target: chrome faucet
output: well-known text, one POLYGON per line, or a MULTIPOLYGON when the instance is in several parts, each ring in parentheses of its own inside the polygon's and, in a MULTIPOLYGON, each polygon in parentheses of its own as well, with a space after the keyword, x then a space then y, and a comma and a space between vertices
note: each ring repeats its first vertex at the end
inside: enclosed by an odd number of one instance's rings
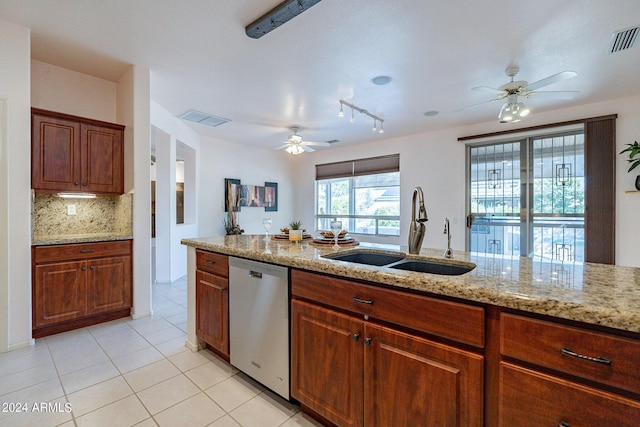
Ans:
POLYGON ((410 254, 419 254, 426 229, 424 222, 428 221, 426 210, 424 206, 424 197, 421 187, 417 187, 413 189, 412 204, 412 216, 409 233, 408 244, 410 254), (418 198, 419 207, 416 219, 416 198, 418 198))
POLYGON ((444 223, 444 232, 447 236, 447 248, 445 252, 444 253, 444 257, 447 258, 453 258, 453 252, 451 248, 451 243, 450 224, 449 219, 450 218, 446 217, 444 223))

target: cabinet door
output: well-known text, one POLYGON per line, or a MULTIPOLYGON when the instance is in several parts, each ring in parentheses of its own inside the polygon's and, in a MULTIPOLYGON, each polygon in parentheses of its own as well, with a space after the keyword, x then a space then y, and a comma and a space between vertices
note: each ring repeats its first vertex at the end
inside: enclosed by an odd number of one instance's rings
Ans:
POLYGON ((81 191, 122 194, 124 189, 123 138, 123 131, 94 125, 81 124, 82 170, 81 191))
POLYGON ((87 261, 88 269, 88 300, 89 310, 88 314, 95 314, 129 308, 132 306, 132 277, 131 256, 123 256, 109 258, 95 259, 87 261))
POLYGON ((86 262, 82 261, 38 265, 34 268, 35 273, 33 303, 33 319, 34 327, 38 327, 75 319, 85 316, 87 312, 86 271, 86 262))
POLYGON ((383 327, 366 323, 365 328, 365 348, 364 357, 365 409, 364 414, 366 426, 483 426, 483 378, 484 362, 482 356, 383 327))
POLYGON ((291 395, 303 404, 328 420, 340 426, 362 426, 363 419, 363 321, 317 306, 293 299, 292 304, 291 358, 292 372, 291 395))
POLYGON ((610 426, 623 427, 636 427, 640 425, 640 402, 632 400, 607 392, 602 391, 511 364, 502 362, 500 368, 499 426, 518 426, 527 427, 550 426, 569 426, 592 427, 610 426))
POLYGON ((80 124, 74 121, 38 115, 32 115, 32 188, 42 190, 81 191, 81 171, 80 159, 81 155, 80 144, 80 124))
POLYGON ((229 329, 228 322, 229 316, 228 279, 199 270, 196 270, 196 335, 212 347, 228 357, 229 355, 229 329))

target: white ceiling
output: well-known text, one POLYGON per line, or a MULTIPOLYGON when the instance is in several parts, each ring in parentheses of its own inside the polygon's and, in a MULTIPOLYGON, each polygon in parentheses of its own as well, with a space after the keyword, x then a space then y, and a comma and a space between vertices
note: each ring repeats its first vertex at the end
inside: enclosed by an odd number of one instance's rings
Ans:
POLYGON ((456 126, 496 120, 501 103, 491 103, 459 113, 454 110, 492 98, 490 94, 470 90, 477 85, 497 87, 509 81, 503 70, 513 62, 521 67, 516 80, 535 81, 564 70, 575 70, 579 76, 545 88, 549 90, 577 90, 581 92, 572 101, 531 98, 527 103, 535 112, 640 94, 640 47, 613 54, 607 54, 612 32, 640 24, 640 0, 538 0, 534 1, 476 0, 325 0, 260 39, 247 38, 244 27, 278 4, 282 0, 1 0, 0 19, 31 28, 33 59, 114 81, 132 64, 151 69, 151 98, 177 117, 193 108, 233 120, 216 128, 192 125, 199 134, 265 147, 278 147, 291 132, 286 128, 297 124, 304 139, 315 141, 340 140, 340 144, 367 142, 456 126), (336 117, 341 98, 385 119, 383 136, 371 131, 373 120, 356 113, 356 123, 336 117), (392 76, 391 84, 375 87, 370 80, 377 75, 392 76), (424 117, 424 111, 439 110, 438 116, 424 117))

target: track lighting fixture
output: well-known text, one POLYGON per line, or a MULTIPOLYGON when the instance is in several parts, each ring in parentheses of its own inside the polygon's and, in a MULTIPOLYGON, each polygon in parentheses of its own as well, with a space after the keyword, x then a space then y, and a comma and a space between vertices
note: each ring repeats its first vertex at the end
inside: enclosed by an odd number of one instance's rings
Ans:
POLYGON ((351 113, 350 122, 354 123, 355 119, 354 114, 354 110, 360 113, 368 116, 374 120, 373 129, 372 127, 373 132, 378 131, 378 123, 379 125, 379 132, 380 134, 384 133, 383 124, 384 120, 377 116, 371 113, 364 109, 358 107, 343 100, 339 100, 340 105, 340 109, 338 114, 339 118, 344 116, 343 110, 343 106, 347 106, 347 107, 351 108, 351 113))

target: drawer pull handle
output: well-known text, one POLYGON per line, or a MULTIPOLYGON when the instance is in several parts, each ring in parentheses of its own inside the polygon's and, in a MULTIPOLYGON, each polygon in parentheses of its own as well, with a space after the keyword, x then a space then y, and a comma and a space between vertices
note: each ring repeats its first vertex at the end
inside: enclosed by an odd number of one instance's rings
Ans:
POLYGON ((359 340, 360 334, 356 333, 355 332, 352 336, 352 339, 357 342, 359 340))
POLYGON ((365 337, 364 343, 365 345, 370 346, 372 341, 372 338, 368 337, 366 339, 365 337))
POLYGON ((94 265, 90 266, 91 271, 92 270, 95 270, 96 268, 96 266, 92 266, 94 265))
POLYGON ((205 264, 212 265, 216 262, 213 261, 211 260, 205 260, 205 264))
POLYGON ((95 252, 95 249, 82 249, 81 248, 80 253, 91 253, 95 252))
POLYGON ((87 269, 86 266, 82 266, 81 270, 84 271, 88 270, 87 269))
POLYGON ((558 427, 570 427, 570 424, 566 422, 563 421, 558 424, 558 427))
POLYGON ((569 356, 589 361, 596 363, 607 365, 611 365, 611 360, 600 356, 594 357, 583 355, 576 353, 571 350, 566 348, 561 348, 561 355, 569 356))
POLYGON ((352 299, 354 302, 371 305, 374 302, 371 300, 364 300, 354 296, 352 299))

